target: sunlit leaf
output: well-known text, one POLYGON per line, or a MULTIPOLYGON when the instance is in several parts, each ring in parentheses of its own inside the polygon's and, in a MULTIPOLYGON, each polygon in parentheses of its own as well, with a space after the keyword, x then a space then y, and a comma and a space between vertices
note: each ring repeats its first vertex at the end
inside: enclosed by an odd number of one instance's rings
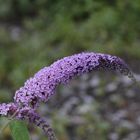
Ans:
POLYGON ((10 128, 12 136, 14 140, 30 140, 30 139, 27 127, 24 121, 14 120, 12 121, 11 121, 9 125, 10 125, 10 128))

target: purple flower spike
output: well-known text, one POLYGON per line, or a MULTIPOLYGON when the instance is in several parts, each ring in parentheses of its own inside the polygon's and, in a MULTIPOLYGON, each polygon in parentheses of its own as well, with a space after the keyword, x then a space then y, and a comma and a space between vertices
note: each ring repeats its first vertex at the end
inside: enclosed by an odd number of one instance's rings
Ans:
POLYGON ((131 78, 135 83, 136 81, 131 71, 128 67, 126 63, 120 58, 115 56, 113 56, 106 54, 96 53, 90 52, 92 53, 81 53, 66 57, 55 62, 51 65, 49 67, 45 67, 39 71, 32 77, 25 82, 24 86, 17 90, 15 95, 14 98, 14 103, 5 104, 5 103, 1 104, 0 107, 0 115, 13 115, 15 111, 16 113, 14 118, 27 120, 42 128, 44 131, 48 136, 49 140, 56 140, 53 130, 50 127, 46 121, 39 116, 36 112, 36 110, 38 106, 41 101, 46 102, 55 92, 56 87, 60 84, 65 84, 69 82, 73 77, 95 70, 106 70, 117 71, 123 74, 123 75, 127 75, 130 79, 131 78))
POLYGON ((0 105, 0 115, 5 116, 14 114, 17 109, 17 107, 14 103, 10 103, 6 104, 7 103, 3 103, 1 104, 0 105))
POLYGON ((117 71, 125 75, 127 75, 132 79, 134 80, 133 74, 123 60, 115 56, 107 55, 109 54, 93 53, 80 53, 82 54, 71 55, 73 56, 66 57, 55 62, 51 65, 49 67, 45 67, 38 72, 31 78, 25 82, 24 86, 19 89, 16 93, 14 98, 15 102, 19 104, 23 104, 25 106, 32 106, 32 108, 38 107, 37 106, 40 101, 46 102, 49 98, 50 96, 54 94, 56 86, 62 83, 65 84, 71 79, 75 76, 80 75, 84 73, 89 72, 93 70, 101 70, 99 69, 117 71))

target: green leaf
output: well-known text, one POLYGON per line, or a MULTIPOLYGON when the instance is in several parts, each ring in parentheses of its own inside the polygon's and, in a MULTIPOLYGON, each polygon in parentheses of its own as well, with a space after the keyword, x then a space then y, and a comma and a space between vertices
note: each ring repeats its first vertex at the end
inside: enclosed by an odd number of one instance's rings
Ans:
POLYGON ((13 139, 16 140, 30 140, 30 139, 27 127, 24 121, 14 120, 12 121, 11 121, 9 125, 10 125, 10 129, 12 134, 13 139))

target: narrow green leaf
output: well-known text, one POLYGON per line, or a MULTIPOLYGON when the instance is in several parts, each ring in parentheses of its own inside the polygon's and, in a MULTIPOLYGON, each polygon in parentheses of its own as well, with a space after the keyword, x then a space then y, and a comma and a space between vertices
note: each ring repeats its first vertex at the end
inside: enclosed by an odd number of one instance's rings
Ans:
POLYGON ((10 128, 12 136, 14 140, 30 140, 28 130, 26 125, 24 121, 14 120, 12 121, 11 121, 9 125, 10 125, 10 128))

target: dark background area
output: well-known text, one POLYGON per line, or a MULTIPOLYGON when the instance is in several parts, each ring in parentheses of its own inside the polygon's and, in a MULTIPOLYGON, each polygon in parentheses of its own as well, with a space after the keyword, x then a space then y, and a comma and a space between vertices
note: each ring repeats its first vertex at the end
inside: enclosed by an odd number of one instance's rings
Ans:
MULTIPOLYGON (((0 0, 0 102, 7 102, 12 101, 16 90, 21 86, 22 86, 26 79, 43 67, 49 65, 56 60, 66 56, 85 51, 101 52, 119 56, 127 62, 136 74, 137 79, 140 80, 140 0, 55 0, 0 0)), ((115 73, 110 73, 101 71, 103 72, 93 72, 74 79, 66 86, 61 85, 57 89, 56 95, 47 102, 49 103, 40 105, 40 110, 46 119, 50 120, 52 125, 55 130, 59 140, 140 140, 140 97, 139 93, 140 89, 130 81, 127 77, 121 76, 115 73)), ((32 140, 46 140, 46 138, 40 129, 36 129, 33 125, 29 125, 29 129, 32 140)), ((11 136, 8 128, 6 128, 0 139, 5 140, 10 140, 11 136)), ((6 118, 1 118, 0 125, 2 126, 7 120, 6 118)))

